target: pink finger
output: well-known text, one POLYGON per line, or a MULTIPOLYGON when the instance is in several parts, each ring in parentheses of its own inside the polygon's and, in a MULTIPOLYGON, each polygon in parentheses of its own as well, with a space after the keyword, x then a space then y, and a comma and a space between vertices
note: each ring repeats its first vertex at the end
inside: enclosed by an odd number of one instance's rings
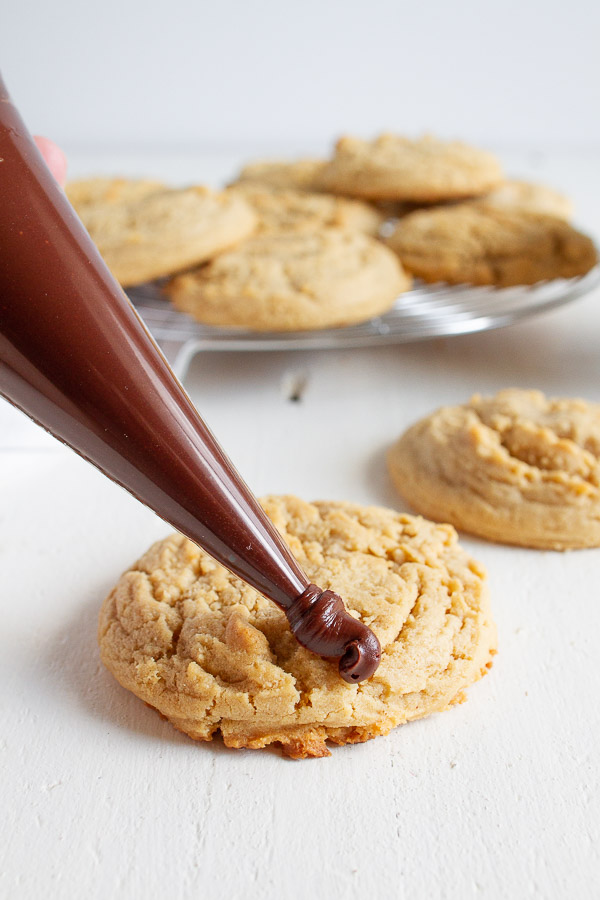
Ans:
POLYGON ((37 146, 50 170, 59 184, 63 187, 66 181, 67 167, 67 161, 65 156, 61 149, 55 144, 45 137, 35 136, 34 139, 37 146))

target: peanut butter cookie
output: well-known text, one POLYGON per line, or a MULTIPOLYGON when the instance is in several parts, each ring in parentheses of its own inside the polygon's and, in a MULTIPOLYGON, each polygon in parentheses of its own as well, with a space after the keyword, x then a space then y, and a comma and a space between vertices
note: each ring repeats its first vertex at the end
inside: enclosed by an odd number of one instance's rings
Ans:
POLYGON ((493 191, 473 202, 502 209, 521 209, 531 212, 554 216, 568 221, 573 215, 573 205, 569 198, 554 189, 544 185, 515 180, 510 180, 502 184, 493 191))
POLYGON ((253 184, 276 190, 314 190, 317 177, 324 165, 324 161, 317 159, 308 158, 294 161, 276 160, 265 160, 253 162, 243 167, 233 184, 237 185, 243 183, 253 184))
POLYGON ((399 220, 386 242, 396 253, 409 271, 428 282, 470 283, 481 285, 493 284, 502 287, 523 284, 532 284, 542 280, 579 276, 589 271, 597 262, 596 248, 590 238, 579 232, 563 220, 523 209, 477 202, 417 211, 399 220))
POLYGON ((360 742, 388 733, 393 727, 462 702, 465 689, 487 672, 497 644, 484 570, 459 547, 453 528, 379 508, 339 503, 309 504, 290 496, 267 498, 264 507, 310 578, 324 588, 339 592, 354 615, 372 627, 382 645, 382 662, 371 680, 353 686, 340 679, 336 662, 322 659, 297 644, 283 612, 229 572, 183 536, 175 535, 153 546, 121 579, 104 603, 100 614, 99 639, 102 660, 120 683, 167 717, 175 727, 198 740, 211 740, 219 731, 227 747, 261 748, 278 741, 286 755, 295 758, 328 756, 327 741, 337 744, 360 742))
POLYGON ((68 199, 80 215, 83 208, 92 205, 98 205, 126 203, 139 200, 153 193, 166 189, 166 185, 159 181, 147 179, 131 179, 120 177, 93 177, 69 182, 65 188, 68 199))
POLYGON ((538 391, 507 389, 488 399, 476 394, 466 405, 443 408, 412 426, 388 452, 389 470, 399 491, 417 512, 487 539, 522 546, 556 550, 600 546, 600 405, 577 399, 548 399, 538 391))
POLYGON ((363 234, 331 228, 315 232, 272 234, 252 238, 203 267, 176 277, 167 284, 166 291, 176 307, 206 324, 243 327, 251 330, 282 331, 334 327, 364 320, 387 311, 400 293, 410 287, 411 280, 404 272, 394 254, 380 243, 363 234))
POLYGON ((144 190, 148 183, 138 183, 135 190, 131 184, 112 187, 100 201, 82 203, 80 196, 76 207, 82 221, 113 274, 122 285, 127 286, 172 274, 200 263, 235 244, 252 233, 256 224, 256 216, 241 197, 226 193, 218 193, 203 187, 175 189, 144 190))
POLYGON ((417 139, 411 139, 389 134, 384 134, 372 141, 361 140, 353 137, 343 137, 337 143, 334 158, 322 169, 316 180, 320 190, 373 200, 405 201, 420 203, 433 203, 465 198, 489 192, 503 180, 500 166, 494 155, 458 142, 444 142, 428 136, 417 139))
POLYGON ((249 183, 243 183, 228 190, 234 193, 239 193, 253 209, 258 218, 257 233, 266 234, 288 231, 314 231, 326 227, 336 227, 357 231, 376 236, 385 218, 383 213, 367 203, 324 193, 320 194, 288 190, 274 191, 249 183))

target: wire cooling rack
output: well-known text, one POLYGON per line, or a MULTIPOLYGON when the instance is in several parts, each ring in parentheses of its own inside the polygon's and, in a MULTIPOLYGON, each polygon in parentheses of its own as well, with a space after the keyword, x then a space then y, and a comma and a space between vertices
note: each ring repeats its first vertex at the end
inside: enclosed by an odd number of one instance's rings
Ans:
POLYGON ((401 295, 391 310, 384 315, 357 325, 314 331, 284 332, 254 332, 237 328, 222 328, 201 325, 189 316, 174 309, 161 293, 159 284, 149 284, 129 289, 128 295, 178 376, 183 377, 192 357, 199 351, 261 351, 338 349, 404 343, 436 337, 472 333, 506 326, 526 318, 568 303, 588 293, 600 284, 600 265, 584 276, 566 280, 558 279, 529 286, 502 288, 459 285, 417 283, 412 290, 401 295))

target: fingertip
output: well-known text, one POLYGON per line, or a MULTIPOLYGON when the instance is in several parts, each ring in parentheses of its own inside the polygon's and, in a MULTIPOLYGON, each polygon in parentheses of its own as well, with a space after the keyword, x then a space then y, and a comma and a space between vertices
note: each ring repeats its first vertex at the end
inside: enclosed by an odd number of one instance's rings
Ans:
POLYGON ((61 187, 65 186, 67 171, 67 162, 65 154, 58 146, 48 139, 44 137, 36 136, 34 140, 48 167, 61 187))

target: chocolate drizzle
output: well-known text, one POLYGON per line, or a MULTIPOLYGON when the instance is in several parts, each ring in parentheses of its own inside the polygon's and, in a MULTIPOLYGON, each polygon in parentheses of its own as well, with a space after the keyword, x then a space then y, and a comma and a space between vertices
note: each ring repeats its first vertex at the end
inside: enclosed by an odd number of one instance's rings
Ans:
POLYGON ((0 79, 0 394, 73 449, 236 574, 285 610, 296 637, 306 648, 325 657, 340 658, 340 674, 353 684, 370 676, 379 663, 380 647, 371 631, 347 613, 339 597, 310 584, 295 559, 198 414, 122 290, 110 274, 69 203, 52 178, 0 79))

